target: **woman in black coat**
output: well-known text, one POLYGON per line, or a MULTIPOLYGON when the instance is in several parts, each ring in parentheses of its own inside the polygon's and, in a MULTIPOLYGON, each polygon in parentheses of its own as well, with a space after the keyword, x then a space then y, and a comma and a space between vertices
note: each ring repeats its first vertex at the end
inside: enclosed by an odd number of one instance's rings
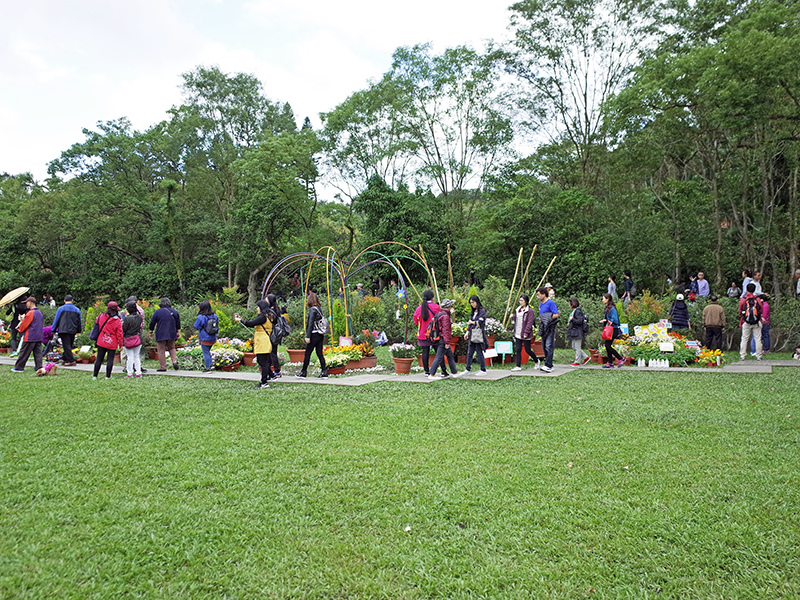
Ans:
POLYGON ((678 294, 669 311, 669 316, 673 330, 680 329, 687 329, 691 328, 688 308, 684 300, 684 294, 678 294))
POLYGON ((482 375, 486 373, 486 364, 484 356, 484 350, 489 347, 485 331, 486 311, 477 295, 472 295, 469 300, 472 310, 466 333, 466 337, 468 342, 466 372, 471 372, 473 353, 477 352, 477 360, 480 366, 480 370, 477 374, 482 375))

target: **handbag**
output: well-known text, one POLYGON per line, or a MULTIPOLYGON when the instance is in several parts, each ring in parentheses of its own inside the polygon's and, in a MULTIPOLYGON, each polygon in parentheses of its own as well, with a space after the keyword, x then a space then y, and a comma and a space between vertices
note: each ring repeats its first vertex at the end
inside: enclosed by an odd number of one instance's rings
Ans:
POLYGON ((89 335, 89 339, 93 341, 97 341, 106 324, 107 324, 110 319, 110 317, 106 319, 102 326, 98 326, 99 318, 99 314, 96 320, 92 329, 89 335))
POLYGON ((134 348, 141 345, 141 338, 139 334, 134 335, 123 338, 123 344, 125 348, 134 348))
POLYGON ((601 340, 612 340, 614 336, 614 328, 612 324, 606 324, 603 328, 601 335, 601 340))
POLYGON ((469 342, 475 344, 482 344, 484 341, 484 337, 481 328, 477 326, 473 326, 470 332, 469 342))

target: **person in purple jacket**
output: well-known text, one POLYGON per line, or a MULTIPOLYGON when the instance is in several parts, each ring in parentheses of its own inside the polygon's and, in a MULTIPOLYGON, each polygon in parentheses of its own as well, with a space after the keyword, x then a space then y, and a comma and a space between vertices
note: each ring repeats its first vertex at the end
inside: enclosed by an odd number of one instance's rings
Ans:
POLYGON ((33 353, 35 366, 35 371, 42 368, 43 347, 42 344, 44 338, 43 333, 43 325, 44 321, 43 316, 37 307, 37 302, 35 297, 31 296, 26 301, 27 311, 18 325, 18 332, 24 336, 19 351, 19 356, 11 372, 23 372, 30 354, 33 353))

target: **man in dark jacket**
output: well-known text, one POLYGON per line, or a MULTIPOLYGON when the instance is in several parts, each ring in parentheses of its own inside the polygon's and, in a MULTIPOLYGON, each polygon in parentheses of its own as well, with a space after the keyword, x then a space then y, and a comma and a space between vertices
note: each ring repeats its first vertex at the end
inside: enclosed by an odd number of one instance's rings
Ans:
POLYGON ((57 309, 53 324, 52 331, 60 336, 63 345, 62 362, 65 366, 74 366, 77 364, 72 353, 76 334, 81 333, 83 324, 82 317, 80 309, 73 304, 73 297, 67 294, 64 299, 65 304, 57 309))
POLYGON ((25 298, 21 298, 13 305, 9 306, 6 314, 11 314, 13 310, 13 316, 10 322, 9 327, 11 335, 11 349, 12 351, 8 358, 13 358, 17 356, 21 344, 19 340, 20 338, 18 326, 28 309, 25 298))
POLYGON ((19 332, 24 335, 23 342, 20 347, 18 358, 12 372, 23 372, 28 359, 31 353, 33 353, 35 365, 35 369, 38 370, 42 368, 43 347, 42 344, 44 338, 43 331, 43 316, 37 307, 36 297, 27 297, 26 305, 28 310, 23 317, 18 327, 19 332))
POLYGON ((155 337, 157 344, 157 348, 160 367, 157 371, 162 372, 166 372, 166 352, 168 351, 172 360, 173 368, 178 371, 177 356, 175 346, 175 340, 179 339, 180 326, 181 328, 179 312, 171 308, 171 301, 166 297, 161 299, 159 304, 160 308, 153 314, 149 326, 151 332, 155 331, 155 337))

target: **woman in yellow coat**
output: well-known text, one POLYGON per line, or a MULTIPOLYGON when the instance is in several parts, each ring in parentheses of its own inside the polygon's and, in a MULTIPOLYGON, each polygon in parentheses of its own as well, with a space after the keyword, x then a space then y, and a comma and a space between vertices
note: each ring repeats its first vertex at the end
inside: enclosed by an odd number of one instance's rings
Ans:
POLYGON ((244 322, 238 314, 235 317, 236 321, 248 327, 254 328, 254 351, 258 363, 261 369, 261 382, 256 386, 259 388, 269 388, 268 381, 273 378, 271 367, 272 359, 272 345, 270 339, 274 317, 270 308, 267 300, 258 300, 256 304, 257 315, 254 319, 244 322))

